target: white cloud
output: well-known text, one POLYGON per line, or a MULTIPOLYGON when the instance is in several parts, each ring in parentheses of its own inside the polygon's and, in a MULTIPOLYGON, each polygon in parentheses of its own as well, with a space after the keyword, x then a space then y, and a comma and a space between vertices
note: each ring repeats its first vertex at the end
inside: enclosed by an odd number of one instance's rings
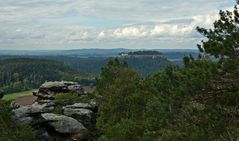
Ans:
POLYGON ((102 31, 98 34, 97 38, 100 39, 104 38, 105 37, 105 33, 106 32, 102 31))
POLYGON ((151 30, 151 35, 155 36, 159 35, 163 35, 178 36, 182 36, 186 34, 190 34, 193 30, 193 28, 191 26, 187 25, 180 26, 178 25, 166 24, 162 24, 160 25, 156 25, 152 31, 151 30))
POLYGON ((148 34, 147 30, 142 26, 138 27, 127 27, 115 29, 113 33, 113 37, 120 38, 139 38, 147 36, 148 34))

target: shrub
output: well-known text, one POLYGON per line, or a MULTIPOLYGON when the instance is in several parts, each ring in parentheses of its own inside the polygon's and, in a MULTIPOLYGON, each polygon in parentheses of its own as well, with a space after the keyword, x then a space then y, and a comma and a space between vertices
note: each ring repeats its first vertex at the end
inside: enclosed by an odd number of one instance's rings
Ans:
POLYGON ((36 138, 32 128, 29 126, 22 125, 19 123, 15 121, 11 118, 12 116, 11 109, 9 108, 9 104, 11 103, 1 100, 0 101, 0 136, 0 140, 3 141, 36 141, 36 138))
POLYGON ((57 104, 59 104, 64 101, 67 100, 71 101, 72 102, 78 102, 87 103, 92 99, 96 96, 95 95, 94 93, 90 93, 86 95, 80 96, 78 94, 72 93, 64 93, 57 95, 55 98, 57 104))

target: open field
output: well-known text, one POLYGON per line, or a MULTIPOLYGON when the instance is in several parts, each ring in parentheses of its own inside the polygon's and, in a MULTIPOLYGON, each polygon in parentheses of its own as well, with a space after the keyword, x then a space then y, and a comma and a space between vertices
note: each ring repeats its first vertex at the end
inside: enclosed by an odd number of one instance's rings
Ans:
POLYGON ((3 100, 8 100, 6 101, 13 100, 14 100, 18 98, 28 96, 32 96, 32 92, 37 90, 33 89, 33 90, 25 91, 16 93, 8 94, 3 97, 3 100))
MULTIPOLYGON (((16 93, 8 94, 3 97, 3 101, 4 100, 10 101, 13 100, 17 103, 21 105, 31 105, 36 99, 36 97, 32 95, 32 92, 36 91, 36 89, 32 89, 34 90, 25 91, 16 93)), ((95 87, 85 86, 83 86, 84 90, 88 93, 93 93, 95 89, 95 87)))

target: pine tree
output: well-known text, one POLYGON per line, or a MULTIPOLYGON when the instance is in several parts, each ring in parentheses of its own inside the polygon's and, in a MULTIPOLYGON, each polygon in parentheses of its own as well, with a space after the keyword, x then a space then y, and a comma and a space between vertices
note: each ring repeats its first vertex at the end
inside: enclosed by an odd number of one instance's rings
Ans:
MULTIPOLYGON (((200 51, 204 53, 212 55, 218 58, 225 58, 238 59, 239 57, 239 14, 238 7, 237 4, 234 8, 233 12, 226 10, 227 11, 222 11, 222 9, 219 13, 220 17, 220 19, 215 21, 214 24, 214 28, 212 29, 207 29, 199 27, 197 27, 198 32, 205 36, 208 40, 206 41, 202 41, 202 45, 198 45, 200 51)), ((238 5, 239 4, 239 0, 237 0, 238 5)))

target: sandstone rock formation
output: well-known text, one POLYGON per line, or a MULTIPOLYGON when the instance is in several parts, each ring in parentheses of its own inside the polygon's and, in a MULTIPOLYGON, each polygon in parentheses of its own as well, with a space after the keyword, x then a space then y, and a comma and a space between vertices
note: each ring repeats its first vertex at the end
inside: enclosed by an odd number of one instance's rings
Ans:
POLYGON ((85 93, 82 87, 76 83, 74 82, 60 81, 62 82, 55 81, 57 82, 47 82, 41 85, 38 91, 32 94, 38 97, 38 100, 46 100, 44 99, 50 100, 54 100, 56 95, 60 94, 61 93, 74 93, 80 96, 83 95, 85 95, 85 93))
POLYGON ((53 127, 54 127, 55 130, 60 133, 67 134, 71 134, 78 133, 82 131, 87 130, 82 124, 75 119, 73 118, 62 115, 60 115, 49 113, 43 113, 45 114, 41 114, 41 115, 44 119, 47 122, 53 127))
POLYGON ((90 130, 95 127, 96 119, 96 114, 98 107, 99 102, 96 97, 88 102, 90 103, 83 103, 79 102, 75 103, 69 102, 64 102, 63 104, 57 105, 55 99, 58 94, 67 93, 65 94, 71 93, 75 94, 80 97, 81 96, 85 96, 86 94, 81 86, 74 82, 46 82, 39 88, 38 92, 32 93, 37 96, 37 100, 31 105, 27 106, 15 106, 13 111, 15 119, 20 121, 20 123, 25 124, 31 125, 35 130, 37 134, 38 139, 41 141, 90 141, 91 139, 90 134, 90 130), (58 113, 59 114, 53 113, 57 107, 61 106, 62 112, 58 113))

